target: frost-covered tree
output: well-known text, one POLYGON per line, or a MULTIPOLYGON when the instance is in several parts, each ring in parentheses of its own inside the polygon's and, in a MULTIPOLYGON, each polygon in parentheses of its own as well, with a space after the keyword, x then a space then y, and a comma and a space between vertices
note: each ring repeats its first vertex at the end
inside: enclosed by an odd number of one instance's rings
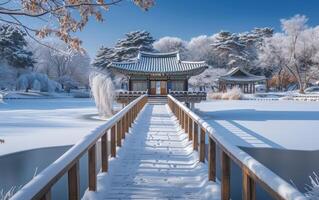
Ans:
POLYGON ((165 53, 170 52, 179 51, 182 58, 186 57, 187 51, 187 46, 186 48, 187 43, 181 39, 176 37, 167 37, 169 36, 161 38, 159 40, 153 43, 154 49, 160 52, 165 53))
POLYGON ((135 31, 125 34, 125 38, 121 39, 117 42, 115 46, 114 51, 115 52, 113 61, 122 61, 129 60, 136 57, 139 51, 139 50, 144 51, 153 51, 153 42, 155 41, 149 32, 145 31, 135 31))
POLYGON ((11 90, 15 88, 16 79, 18 75, 18 70, 15 68, 9 65, 5 62, 0 62, 0 90, 6 89, 10 89, 11 90))
POLYGON ((227 73, 227 70, 224 68, 215 68, 211 67, 207 69, 202 73, 196 76, 191 77, 189 80, 190 85, 191 85, 195 88, 199 88, 200 90, 204 90, 207 88, 214 90, 216 86, 216 82, 219 76, 223 75, 227 73))
MULTIPOLYGON (((109 11, 112 6, 117 5, 124 0, 112 0, 108 1, 100 0, 84 0, 86 1, 78 0, 67 1, 47 0, 33 0, 15 1, 13 2, 9 0, 1 2, 0 13, 0 21, 16 25, 25 30, 27 34, 32 36, 32 38, 38 42, 32 35, 34 34, 40 38, 44 38, 50 36, 55 36, 75 49, 80 49, 81 40, 73 35, 74 32, 82 31, 89 21, 90 19, 95 18, 98 22, 103 22, 103 13, 109 11)), ((136 5, 145 10, 147 10, 154 5, 154 0, 132 0, 136 5)))
MULTIPOLYGON (((201 35, 196 37, 195 37, 190 40, 187 45, 188 55, 188 60, 201 61, 205 61, 210 65, 215 67, 218 59, 218 58, 213 50, 213 49, 211 44, 215 41, 215 35, 209 36, 205 35, 201 35)), ((219 66, 217 66, 217 67, 221 67, 219 66)))
POLYGON ((42 92, 56 92, 60 90, 61 89, 61 85, 54 81, 50 80, 46 74, 31 72, 32 73, 27 73, 23 74, 18 78, 17 83, 17 90, 23 90, 26 92, 27 92, 32 89, 36 90, 40 90, 42 92))
POLYGON ((27 42, 25 38, 26 37, 26 33, 20 30, 20 29, 15 26, 7 24, 0 24, 0 58, 2 61, 4 60, 10 65, 17 68, 24 68, 33 67, 34 63, 34 61, 32 55, 33 55, 31 51, 27 50, 27 42))
POLYGON ((212 44, 211 44, 216 55, 220 58, 219 61, 218 65, 222 67, 225 67, 230 68, 240 66, 244 67, 248 66, 249 62, 247 53, 245 50, 246 46, 240 41, 240 37, 236 34, 225 31, 222 31, 216 35, 215 40, 212 44))
POLYGON ((309 28, 307 25, 308 17, 297 15, 289 19, 282 19, 281 21, 283 33, 277 33, 272 37, 265 40, 264 45, 260 52, 259 51, 260 63, 265 67, 278 69, 276 71, 286 70, 295 78, 299 86, 300 93, 304 93, 304 90, 311 80, 317 80, 319 77, 318 59, 319 45, 319 27, 309 28))
POLYGON ((52 39, 52 40, 45 42, 51 46, 55 46, 62 51, 57 51, 42 45, 34 44, 31 48, 33 49, 37 63, 35 66, 35 71, 46 74, 49 78, 54 80, 60 83, 65 90, 67 90, 81 86, 88 86, 89 82, 90 60, 89 56, 85 52, 81 53, 72 49, 65 44, 57 40, 52 39))
POLYGON ((113 61, 114 57, 114 50, 111 48, 104 47, 102 46, 98 51, 94 60, 92 64, 93 64, 94 67, 101 68, 105 68, 113 61))

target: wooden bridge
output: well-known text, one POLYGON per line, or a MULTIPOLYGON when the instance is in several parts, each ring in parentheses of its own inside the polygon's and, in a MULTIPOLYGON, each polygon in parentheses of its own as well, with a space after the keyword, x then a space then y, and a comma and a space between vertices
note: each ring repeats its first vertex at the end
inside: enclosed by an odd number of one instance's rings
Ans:
POLYGON ((81 198, 79 186, 81 178, 79 174, 79 159, 88 152, 88 188, 82 199, 221 199, 226 200, 230 199, 230 188, 239 186, 230 185, 231 173, 230 175, 231 159, 242 169, 242 199, 248 200, 256 199, 256 184, 258 184, 275 199, 292 199, 301 200, 306 198, 303 194, 239 148, 232 144, 198 116, 169 94, 166 102, 148 103, 148 96, 145 94, 136 99, 111 118, 103 125, 94 130, 70 149, 57 160, 35 177, 13 196, 14 200, 20 200, 36 199, 47 200, 51 199, 51 188, 63 175, 67 174, 68 199, 77 200, 81 198), (216 177, 216 148, 221 150, 221 177, 219 181, 216 177), (101 155, 101 164, 100 169, 97 174, 97 156, 101 155), (97 153, 97 143, 101 144, 100 152, 97 153))

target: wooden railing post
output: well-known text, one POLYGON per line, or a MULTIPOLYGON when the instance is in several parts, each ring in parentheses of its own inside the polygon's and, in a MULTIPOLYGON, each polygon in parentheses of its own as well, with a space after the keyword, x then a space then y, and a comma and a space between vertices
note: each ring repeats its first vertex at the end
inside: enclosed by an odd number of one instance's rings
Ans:
POLYGON ((197 152, 198 148, 198 126, 197 122, 194 122, 193 138, 193 150, 196 150, 197 152))
POLYGON ((242 192, 243 197, 241 198, 244 200, 254 200, 256 199, 255 188, 255 181, 249 176, 248 172, 244 169, 242 171, 242 176, 243 180, 242 185, 243 189, 242 192))
POLYGON ((205 162, 205 130, 204 128, 200 128, 200 141, 199 156, 199 161, 201 162, 205 162))
POLYGON ((121 123, 122 132, 121 130, 122 139, 125 139, 125 118, 124 115, 121 119, 122 125, 121 123))
POLYGON ((229 200, 230 198, 230 169, 231 171, 230 164, 230 159, 228 155, 223 151, 222 152, 222 157, 221 155, 222 165, 221 164, 222 168, 221 187, 221 199, 224 200, 229 200))
POLYGON ((188 116, 186 112, 184 116, 185 128, 185 133, 188 133, 188 116))
POLYGON ((68 174, 68 199, 71 200, 79 200, 80 198, 80 184, 79 167, 79 161, 78 161, 73 164, 73 166, 69 169, 68 174))
POLYGON ((188 123, 189 126, 188 131, 188 138, 190 142, 192 140, 193 128, 193 121, 189 116, 188 123))
POLYGON ((212 138, 209 137, 209 144, 208 159, 209 169, 208 174, 209 172, 208 176, 209 175, 208 177, 210 181, 216 181, 216 145, 212 138))
POLYGON ((107 172, 108 170, 108 147, 107 134, 108 130, 106 130, 104 135, 101 138, 101 161, 102 167, 101 165, 102 171, 103 172, 107 172))
POLYGON ((184 116, 184 111, 182 109, 181 111, 181 128, 184 129, 184 119, 183 114, 184 116))
POLYGON ((48 191, 44 194, 46 195, 44 195, 39 199, 42 200, 51 200, 51 190, 48 191))
POLYGON ((115 136, 116 138, 116 132, 115 134, 116 129, 115 124, 111 129, 111 157, 115 157, 116 155, 116 143, 115 138, 116 140, 115 136))
POLYGON ((121 121, 118 121, 116 127, 117 128, 116 133, 117 136, 116 137, 117 146, 120 147, 121 147, 121 138, 122 140, 121 131, 121 121))
POLYGON ((95 144, 89 149, 88 154, 88 169, 89 175, 88 173, 89 181, 89 191, 96 191, 96 159, 96 146, 95 144))

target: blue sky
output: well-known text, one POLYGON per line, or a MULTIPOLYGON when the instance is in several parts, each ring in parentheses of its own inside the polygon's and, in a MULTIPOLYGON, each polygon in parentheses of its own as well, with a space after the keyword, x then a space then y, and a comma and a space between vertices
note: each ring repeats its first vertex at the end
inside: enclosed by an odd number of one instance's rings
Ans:
POLYGON ((102 45, 111 46, 127 32, 137 30, 147 30, 157 39, 164 36, 175 36, 187 40, 193 37, 204 34, 209 35, 224 30, 235 32, 241 32, 248 31, 256 27, 272 27, 279 31, 280 29, 280 19, 292 17, 296 14, 303 14, 310 18, 309 25, 313 26, 319 24, 319 0, 157 0, 155 7, 146 12, 132 4, 130 0, 124 0, 121 4, 111 7, 110 11, 104 14, 105 22, 99 23, 92 19, 84 31, 78 34, 84 43, 82 44, 88 51, 91 56, 94 56, 98 48, 102 45))

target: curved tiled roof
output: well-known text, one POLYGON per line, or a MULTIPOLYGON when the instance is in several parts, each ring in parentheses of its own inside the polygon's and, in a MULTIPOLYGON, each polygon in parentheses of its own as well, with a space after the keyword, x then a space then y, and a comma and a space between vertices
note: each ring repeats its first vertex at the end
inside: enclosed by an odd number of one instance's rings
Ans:
POLYGON ((257 76, 249 73, 240 67, 235 67, 237 68, 234 68, 224 75, 220 76, 219 79, 220 80, 225 81, 242 82, 256 82, 266 80, 265 76, 257 76))
POLYGON ((128 74, 180 74, 187 75, 191 76, 196 75, 204 71, 209 66, 204 62, 199 62, 181 61, 179 57, 179 52, 163 53, 159 53, 139 52, 138 57, 132 61, 126 62, 114 62, 110 64, 109 68, 114 69, 123 73, 128 74))

